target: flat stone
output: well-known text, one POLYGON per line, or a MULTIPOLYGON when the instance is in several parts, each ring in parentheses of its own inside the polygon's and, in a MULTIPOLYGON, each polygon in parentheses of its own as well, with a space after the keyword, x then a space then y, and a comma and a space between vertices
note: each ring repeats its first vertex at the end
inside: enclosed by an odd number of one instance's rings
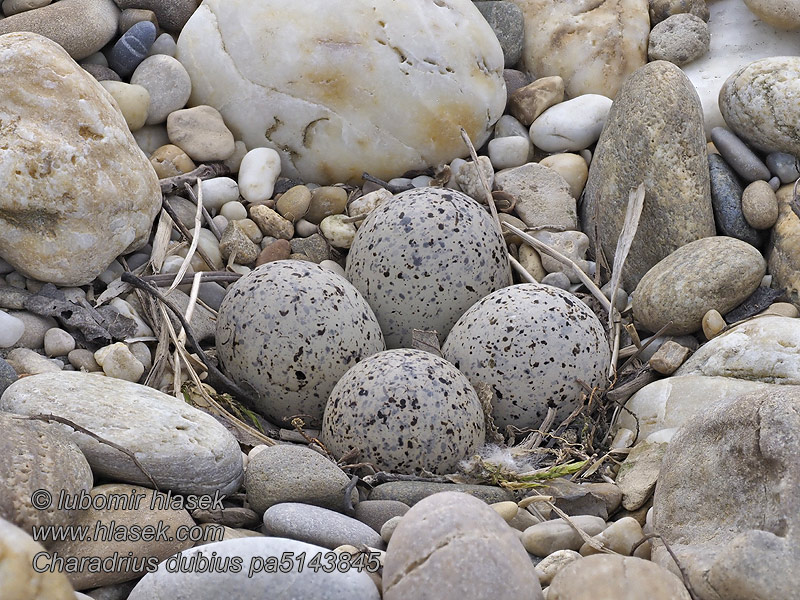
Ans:
POLYGON ((677 371, 675 375, 697 375, 735 377, 767 383, 800 385, 800 362, 797 357, 800 352, 800 323, 797 319, 774 315, 762 315, 752 320, 736 325, 704 345, 677 371))
POLYGON ((355 505, 355 518, 371 527, 376 531, 380 533, 383 526, 389 519, 396 517, 405 515, 408 511, 410 507, 404 503, 394 500, 364 500, 355 505))
POLYGON ((524 23, 523 15, 519 7, 511 2, 500 0, 493 1, 475 1, 475 5, 492 28, 500 43, 503 53, 505 67, 513 67, 519 62, 522 55, 524 36, 523 37, 524 23))
POLYGON ((496 188, 511 193, 516 199, 515 212, 529 228, 545 228, 557 231, 578 230, 577 202, 570 192, 569 186, 562 176, 553 170, 536 163, 529 163, 518 167, 497 172, 495 176, 496 188))
MULTIPOLYGON (((13 78, 16 86, 3 88, 0 98, 0 119, 10 124, 0 132, 0 171, 6 184, 0 194, 0 206, 8 216, 0 222, 0 254, 24 276, 61 285, 82 285, 94 279, 119 255, 133 251, 146 243, 154 219, 161 206, 161 194, 155 174, 136 144, 123 118, 99 83, 75 63, 57 43, 32 33, 14 33, 0 38, 0 78, 13 78), (29 198, 23 208, 18 201, 20 197, 29 198)), ((64 0, 52 6, 72 3, 64 0)))
POLYGON ((633 292, 633 311, 635 320, 650 331, 657 332, 671 320, 672 324, 664 332, 668 334, 681 335, 698 331, 701 327, 703 316, 713 308, 723 315, 742 303, 757 289, 765 273, 766 264, 759 251, 744 242, 728 237, 718 236, 698 240, 678 249, 647 272, 633 292))
POLYGON ((263 517, 265 533, 275 537, 284 537, 318 545, 331 549, 348 543, 357 547, 363 544, 371 548, 384 549, 384 544, 379 534, 366 524, 338 512, 312 505, 290 502, 285 502, 268 507, 263 517))
MULTIPOLYGON (((11 385, 0 399, 0 409, 27 415, 46 413, 64 417, 133 452, 162 489, 182 493, 205 494, 228 494, 237 490, 243 477, 241 452, 234 437, 211 416, 178 399, 150 388, 116 379, 78 372, 60 372, 26 377, 11 385)), ((149 480, 128 457, 118 451, 64 425, 54 424, 49 426, 69 433, 69 437, 81 448, 95 473, 125 482, 152 485, 149 480)))
POLYGON ((745 219, 742 209, 743 188, 735 173, 723 158, 716 154, 708 154, 709 167, 713 209, 717 228, 721 235, 727 236, 741 240, 755 247, 760 247, 764 242, 766 236, 761 232, 753 228, 745 219))
POLYGON ((581 216, 583 228, 594 246, 595 228, 607 260, 613 265, 615 251, 624 220, 630 192, 645 182, 646 196, 638 227, 623 272, 623 288, 631 291, 651 267, 680 247, 697 239, 714 235, 715 231, 710 191, 708 162, 699 101, 691 84, 679 68, 665 61, 656 61, 641 68, 628 78, 612 106, 606 125, 595 150, 584 194, 581 216), (595 214, 602 217, 595 223, 595 214))
POLYGON ((24 376, 61 371, 63 365, 60 361, 47 359, 36 352, 26 348, 16 348, 9 353, 6 358, 9 365, 19 374, 24 376))
POLYGON ((492 503, 513 500, 513 494, 509 491, 499 487, 491 486, 464 484, 434 483, 415 481, 400 481, 385 483, 377 486, 370 492, 369 500, 397 500, 411 507, 421 500, 436 493, 448 491, 467 493, 487 503, 492 503))
MULTIPOLYGON (((663 460, 653 507, 653 526, 669 545, 687 574, 700 600, 770 600, 793 597, 800 584, 800 575, 796 567, 800 562, 800 540, 798 536, 799 499, 795 491, 800 483, 800 471, 796 458, 800 445, 800 388, 793 386, 774 386, 769 390, 751 392, 709 405, 683 426, 673 438, 663 460)), ((674 562, 661 543, 654 542, 653 561, 674 570, 674 562)))
MULTIPOLYGON (((351 479, 334 463, 319 453, 307 447, 285 444, 265 448, 249 461, 245 477, 245 485, 249 506, 257 512, 262 513, 272 506, 284 502, 299 502, 323 507, 342 512, 345 508, 345 497, 344 490, 351 479)), ((354 493, 353 504, 359 499, 354 493)))
POLYGON ((688 13, 684 13, 671 16, 655 25, 651 31, 648 44, 648 57, 650 61, 659 60, 665 60, 680 66, 690 63, 706 54, 710 47, 710 33, 708 25, 703 19, 688 13))
POLYGON ((662 459, 669 444, 644 441, 635 445, 621 466, 615 482, 623 493, 622 506, 629 511, 635 510, 643 506, 651 497, 655 488, 662 459))
POLYGON ((724 127, 716 127, 711 130, 711 139, 720 154, 725 160, 745 182, 749 183, 758 180, 769 180, 771 176, 769 170, 759 157, 748 148, 746 144, 733 133, 724 127))
POLYGON ((530 130, 530 137, 535 146, 547 152, 562 152, 583 150, 594 144, 599 139, 613 101, 609 97, 596 94, 584 94, 553 106, 544 111, 532 124, 530 130))
MULTIPOLYGON (((545 521, 532 526, 525 530, 521 538, 522 543, 527 551, 537 556, 545 557, 556 551, 568 549, 577 551, 584 542, 581 536, 564 520, 558 518, 553 520, 545 521)), ((596 535, 606 528, 605 520, 596 516, 573 516, 570 520, 590 536, 596 535)))
POLYGON ((553 496, 553 504, 568 515, 582 515, 597 516, 604 520, 608 520, 609 510, 604 498, 593 493, 589 487, 569 481, 565 478, 558 478, 549 481, 538 490, 543 494, 553 496))
POLYGON ((539 600, 543 598, 539 582, 528 556, 513 531, 497 513, 483 502, 464 494, 450 492, 431 496, 416 504, 402 519, 393 533, 385 558, 382 581, 384 600, 399 600, 429 597, 433 588, 436 598, 442 600, 500 598, 539 600), (498 560, 486 560, 496 556, 498 560))
POLYGON ((180 147, 195 161, 223 161, 232 155, 235 149, 233 135, 226 126, 219 112, 211 106, 196 106, 192 108, 174 111, 167 117, 167 130, 171 142, 180 147))
POLYGON ((514 0, 525 16, 525 40, 523 59, 526 70, 540 77, 558 75, 564 79, 567 96, 573 98, 582 94, 599 94, 614 99, 627 76, 646 63, 648 37, 650 30, 647 0, 612 0, 598 4, 574 5, 557 0, 514 0))
POLYGON ((73 59, 78 60, 85 58, 100 50, 116 35, 119 11, 112 0, 61 0, 35 10, 26 11, 0 20, 0 35, 15 32, 30 32, 46 37, 60 45, 73 59))
POLYGON ((192 105, 207 104, 219 109, 232 133, 250 149, 267 146, 280 152, 283 175, 321 184, 346 182, 360 184, 363 171, 387 181, 407 171, 445 163, 466 153, 458 128, 462 125, 478 148, 488 139, 493 124, 502 115, 506 101, 503 77, 504 55, 496 35, 473 3, 465 0, 437 4, 422 0, 388 3, 371 0, 314 0, 302 4, 273 0, 210 0, 203 3, 180 33, 177 57, 190 73, 193 84, 192 105), (273 20, 261 17, 274 11, 280 12, 282 26, 275 29, 273 20))
POLYGON ((721 88, 719 98, 719 108, 728 126, 744 141, 759 150, 769 153, 779 151, 796 155, 800 154, 800 137, 796 128, 785 124, 800 121, 800 109, 795 101, 800 89, 800 56, 777 56, 754 61, 740 68, 729 76, 721 88))
POLYGON ((216 557, 225 568, 221 571, 202 571, 185 568, 183 572, 171 570, 169 561, 161 564, 156 572, 146 574, 130 594, 127 600, 153 600, 161 598, 191 598, 195 600, 249 600, 263 596, 268 589, 270 600, 294 600, 298 598, 313 598, 317 600, 340 600, 344 598, 363 600, 380 600, 379 592, 366 570, 348 569, 330 571, 308 568, 308 561, 320 555, 320 565, 326 565, 326 548, 289 539, 274 537, 250 537, 213 543, 185 551, 181 555, 188 566, 193 557, 197 561, 201 554, 207 561, 216 557), (266 564, 267 557, 281 557, 285 555, 296 557, 290 569, 273 569, 266 564), (305 566, 300 570, 298 556, 305 554, 305 566), (230 565, 241 560, 240 569, 235 569, 230 565))

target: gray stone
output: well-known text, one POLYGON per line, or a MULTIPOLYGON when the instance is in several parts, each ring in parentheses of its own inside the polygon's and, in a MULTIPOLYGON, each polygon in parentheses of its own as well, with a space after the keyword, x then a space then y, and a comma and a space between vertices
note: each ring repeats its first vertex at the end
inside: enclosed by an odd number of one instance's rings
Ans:
POLYGON ((793 184, 800 176, 800 163, 797 158, 793 155, 781 152, 774 152, 767 155, 765 161, 767 166, 772 174, 779 177, 782 184, 793 184))
POLYGON ((355 518, 371 527, 377 532, 381 532, 381 529, 386 522, 392 518, 405 515, 408 511, 410 507, 404 503, 394 500, 366 500, 358 503, 355 507, 355 518))
POLYGON ((172 32, 179 32, 183 27, 196 9, 198 4, 195 0, 113 0, 120 9, 137 8, 151 10, 155 13, 159 24, 166 30, 172 32))
POLYGON ((385 558, 382 582, 384 600, 401 600, 434 597, 438 600, 481 600, 489 598, 513 598, 519 600, 541 600, 543 596, 535 569, 514 532, 494 510, 475 498, 459 493, 441 493, 427 498, 416 505, 403 517, 392 535, 385 558))
POLYGON ((10 285, 0 285, 0 308, 5 309, 20 310, 24 310, 24 301, 33 294, 27 290, 18 288, 10 285))
POLYGON ((626 80, 612 107, 594 154, 584 194, 581 217, 584 230, 594 245, 596 227, 604 255, 611 265, 624 220, 630 192, 644 181, 646 189, 646 197, 638 228, 623 273, 624 288, 631 291, 651 267, 677 249, 693 240, 715 235, 703 118, 698 96, 689 80, 677 66, 664 61, 657 61, 640 68, 626 80))
POLYGON ((125 77, 131 75, 136 68, 145 58, 156 37, 156 26, 148 21, 140 21, 127 30, 112 48, 109 54, 109 66, 116 72, 125 77))
POLYGON ((609 512, 605 499, 599 495, 592 493, 591 489, 584 485, 572 482, 565 478, 558 478, 547 482, 539 490, 542 494, 554 496, 553 504, 568 515, 587 515, 600 517, 604 520, 608 519, 609 512))
POLYGON ((16 343, 14 347, 36 350, 44 348, 44 338, 46 331, 59 325, 54 318, 39 315, 26 311, 15 311, 11 310, 6 313, 20 320, 25 324, 25 330, 22 336, 16 343))
POLYGON ((166 121, 169 114, 184 107, 191 94, 192 86, 190 78, 184 67, 173 57, 159 54, 148 57, 137 66, 131 77, 130 83, 140 85, 146 89, 150 95, 150 103, 146 124, 151 125, 162 123, 166 121))
MULTIPOLYGON (((560 518, 552 519, 535 524, 524 531, 521 540, 526 550, 537 557, 545 557, 556 551, 567 549, 576 551, 583 545, 584 541, 580 534, 568 523, 560 518)), ((590 536, 596 535, 603 531, 607 525, 601 517, 583 515, 571 517, 572 522, 590 536)))
POLYGON ((707 22, 710 16, 709 10, 706 4, 705 0, 649 0, 649 12, 651 24, 653 27, 662 21, 673 15, 688 13, 698 17, 707 22))
POLYGON ((509 491, 499 487, 479 485, 440 483, 432 483, 417 481, 401 481, 385 483, 376 487, 370 492, 369 500, 396 500, 412 506, 421 500, 436 493, 447 491, 462 492, 473 496, 488 503, 514 500, 513 494, 509 491))
POLYGON ((723 315, 745 301, 758 287, 766 271, 766 264, 760 252, 750 245, 730 237, 718 236, 694 241, 677 250, 651 268, 642 278, 634 292, 632 300, 634 319, 646 329, 655 332, 672 321, 664 333, 679 335, 693 333, 701 329, 704 314, 713 308, 723 315))
MULTIPOLYGON (((800 483, 800 465, 796 458, 800 450, 800 389, 782 385, 777 389, 749 393, 718 402, 704 409, 682 427, 671 441, 663 460, 655 495, 653 525, 673 550, 701 600, 789 600, 796 597, 800 581, 800 497, 796 492, 800 483)), ((661 544, 656 542, 653 549, 653 561, 674 570, 674 562, 661 544)))
POLYGON ((290 240, 292 253, 304 254, 313 262, 318 264, 325 260, 331 259, 331 250, 329 244, 320 233, 315 233, 307 238, 295 238, 290 240))
MULTIPOLYGON (((214 314, 204 307, 197 303, 194 309, 191 322, 191 326, 195 337, 198 341, 210 341, 214 339, 216 332, 216 318, 214 314)), ((165 295, 184 315, 189 303, 189 295, 177 289, 165 295)), ((181 326, 177 318, 170 311, 169 313, 171 322, 176 331, 179 331, 181 326)))
POLYGON ((528 84, 532 81, 530 76, 522 71, 508 68, 504 70, 503 75, 506 86, 507 98, 510 98, 514 91, 528 84))
POLYGON ((494 1, 478 1, 474 3, 491 27, 498 39, 504 55, 504 63, 506 67, 512 67, 519 62, 522 54, 523 46, 524 21, 522 12, 519 7, 511 2, 498 0, 494 1))
POLYGON ((62 0, 41 8, 24 12, 0 20, 0 35, 13 32, 32 32, 53 40, 65 49, 73 59, 79 60, 87 57, 104 47, 116 35, 119 15, 119 11, 112 0, 62 0))
MULTIPOLYGON (((344 489, 351 479, 334 463, 319 453, 307 447, 288 444, 281 444, 263 449, 249 461, 245 476, 245 485, 249 506, 258 513, 262 513, 273 505, 285 502, 298 502, 315 505, 343 512, 345 507, 344 489)), ((357 502, 358 496, 354 489, 353 502, 357 502)))
POLYGON ((19 374, 25 376, 61 371, 63 364, 61 361, 48 359, 34 351, 26 348, 15 348, 6 357, 9 365, 19 374))
POLYGON ((87 592, 87 596, 95 600, 126 600, 138 582, 136 579, 135 581, 125 582, 97 588, 87 592))
POLYGON ((569 186, 565 179, 553 170, 536 163, 529 163, 518 167, 499 171, 495 176, 495 188, 511 193, 516 199, 515 213, 528 227, 541 228, 558 231, 578 230, 578 221, 576 199, 571 195, 569 186))
POLYGON ((768 249, 768 268, 773 277, 773 283, 777 288, 786 290, 787 298, 795 304, 800 305, 800 219, 793 210, 791 204, 793 196, 793 186, 785 186, 776 192, 779 206, 779 215, 778 220, 771 230, 771 239, 768 249))
POLYGON ((30 533, 33 526, 70 525, 78 515, 78 511, 73 509, 59 509, 57 500, 60 491, 70 495, 90 491, 93 481, 92 472, 86 459, 80 449, 61 432, 54 430, 39 422, 25 420, 22 416, 7 412, 0 412, 0 429, 3 433, 0 443, 0 472, 4 473, 0 481, 0 517, 10 521, 30 533), (35 508, 32 504, 32 494, 38 490, 45 490, 53 499, 48 506, 42 505, 35 508))
POLYGON ((761 159, 735 134, 723 127, 716 127, 711 130, 711 139, 720 154, 742 179, 748 183, 758 180, 770 180, 770 171, 761 159))
POLYGON ((0 395, 13 383, 19 378, 14 368, 4 359, 0 356, 0 395))
POLYGON ((121 77, 113 70, 103 65, 95 64, 82 64, 82 68, 94 77, 98 81, 122 81, 121 77))
POLYGON ((755 229, 747 223, 742 210, 742 203, 743 189, 735 173, 727 163, 720 155, 710 154, 708 158, 711 188, 712 202, 716 226, 720 234, 741 240, 753 246, 760 247, 765 242, 766 234, 755 229))
MULTIPOLYGON (((145 386, 103 376, 79 372, 58 372, 26 377, 12 384, 0 399, 0 409, 29 415, 47 413, 66 418, 102 437, 130 450, 163 490, 196 494, 228 494, 237 490, 243 477, 241 452, 235 438, 211 416, 174 397, 145 386)), ((54 424, 49 426, 68 432, 70 437, 81 449, 95 473, 120 481, 153 485, 130 458, 111 447, 63 425, 54 424)))
POLYGON ((648 57, 650 61, 665 60, 679 66, 687 64, 703 56, 710 50, 710 32, 708 24, 700 18, 691 14, 684 13, 671 16, 654 26, 650 33, 648 45, 648 57))
POLYGON ((265 533, 270 536, 287 538, 318 545, 331 549, 347 544, 358 547, 363 544, 371 548, 384 549, 384 543, 379 534, 367 525, 357 520, 334 511, 306 504, 289 502, 274 505, 267 509, 263 517, 265 533))
POLYGON ((217 600, 221 598, 228 600, 249 600, 266 596, 271 600, 295 600, 301 598, 320 600, 380 600, 380 594, 367 572, 353 569, 342 572, 335 570, 329 573, 321 569, 308 568, 307 562, 319 555, 321 565, 327 565, 325 548, 289 539, 252 537, 218 542, 191 549, 182 553, 184 564, 201 553, 208 561, 215 553, 222 565, 230 565, 220 571, 211 570, 203 572, 194 569, 183 572, 170 572, 169 563, 162 563, 157 570, 144 576, 127 600, 217 600), (287 552, 295 557, 290 570, 266 568, 265 562, 270 556, 279 558, 287 552), (297 556, 305 554, 306 566, 300 571, 297 556), (241 570, 229 567, 237 559, 241 560, 241 570))
POLYGON ((668 444, 642 441, 633 448, 620 468, 616 482, 623 495, 622 505, 625 509, 632 511, 644 506, 650 498, 655 488, 659 473, 659 469, 668 444))

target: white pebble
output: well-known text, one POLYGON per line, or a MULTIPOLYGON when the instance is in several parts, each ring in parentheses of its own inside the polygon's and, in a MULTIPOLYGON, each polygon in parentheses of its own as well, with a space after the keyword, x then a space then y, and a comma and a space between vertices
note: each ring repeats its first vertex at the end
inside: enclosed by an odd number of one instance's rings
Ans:
POLYGON ((349 217, 341 215, 331 215, 323 219, 319 226, 320 231, 327 241, 334 247, 346 249, 350 248, 356 235, 356 228, 354 224, 343 222, 349 217))
MULTIPOLYGON (((193 256, 191 262, 194 272, 210 270, 222 270, 224 266, 224 261, 219 246, 219 241, 209 229, 201 228, 199 232, 198 246, 214 264, 208 266, 198 251, 193 256)), ((178 253, 184 256, 188 253, 188 248, 184 248, 178 253)), ((192 228, 189 232, 192 237, 194 237, 195 230, 192 228)))
POLYGON ((416 188, 421 188, 430 186, 430 184, 433 178, 429 176, 421 175, 416 177, 411 180, 411 184, 416 188))
POLYGON ((330 260, 324 260, 319 263, 319 266, 331 272, 341 276, 345 278, 345 270, 339 264, 334 261, 330 260))
POLYGON ((544 111, 532 124, 530 130, 530 138, 535 146, 547 152, 579 151, 587 148, 598 140, 604 126, 613 101, 608 97, 596 94, 585 94, 555 105, 544 111))
POLYGON ((65 356, 70 352, 75 349, 76 343, 73 337, 65 330, 58 328, 51 328, 45 332, 44 341, 44 349, 46 354, 50 357, 65 356))
POLYGON ((300 219, 294 224, 295 232, 297 236, 305 238, 317 233, 317 225, 309 222, 304 219, 300 219))
POLYGON ((169 56, 174 57, 177 49, 177 45, 175 40, 169 33, 162 33, 155 41, 148 52, 147 56, 150 56, 158 54, 168 55, 169 56))
POLYGON ((25 329, 25 325, 21 320, 0 310, 0 347, 5 348, 13 346, 22 336, 25 329))
POLYGON ((528 139, 529 132, 527 127, 524 126, 521 122, 511 115, 503 115, 498 121, 495 126, 494 133, 495 138, 502 138, 512 136, 519 136, 528 139))
POLYGON ((281 163, 279 154, 271 148, 255 148, 247 153, 242 160, 239 170, 239 186, 241 195, 249 202, 260 202, 270 199, 273 194, 275 182, 280 174, 281 163))
POLYGON ((119 279, 125 270, 120 263, 115 259, 107 268, 105 271, 100 274, 97 278, 101 281, 107 285, 116 279, 119 279))
POLYGON ((114 344, 101 348, 94 353, 94 357, 98 364, 102 366, 104 372, 107 376, 132 382, 136 382, 140 379, 144 372, 144 365, 135 357, 124 343, 119 342, 114 344))
POLYGON ((411 186, 411 179, 407 178, 401 178, 396 178, 392 179, 387 183, 391 186, 403 187, 407 187, 411 186))
POLYGON ((529 139, 515 136, 492 139, 488 145, 488 154, 491 162, 495 170, 517 167, 527 163, 531 147, 529 139))
MULTIPOLYGON (((352 217, 355 216, 366 216, 376 208, 383 202, 392 198, 393 194, 384 188, 379 189, 364 195, 351 202, 347 208, 348 215, 352 217)), ((356 223, 357 226, 361 223, 356 223)))
POLYGON ((101 81, 100 85, 106 89, 116 102, 118 107, 130 130, 134 131, 142 128, 145 124, 150 104, 150 98, 148 90, 141 86, 110 80, 105 81, 101 81))
POLYGON ((212 218, 212 220, 217 227, 220 232, 224 232, 227 227, 229 223, 229 219, 223 215, 220 214, 212 218))
POLYGON ((219 214, 225 217, 230 221, 238 221, 247 218, 247 210, 241 202, 235 201, 228 202, 221 207, 219 214))
MULTIPOLYGON (((228 177, 218 177, 201 181, 203 206, 211 213, 217 211, 226 203, 238 200, 239 196, 239 187, 235 180, 228 177)), ((193 188, 196 197, 198 194, 198 190, 196 184, 193 188)))
MULTIPOLYGON (((181 265, 183 262, 183 257, 176 255, 172 255, 165 258, 161 269, 161 273, 175 273, 179 270, 181 265)), ((186 273, 190 274, 194 272, 190 267, 186 273)))

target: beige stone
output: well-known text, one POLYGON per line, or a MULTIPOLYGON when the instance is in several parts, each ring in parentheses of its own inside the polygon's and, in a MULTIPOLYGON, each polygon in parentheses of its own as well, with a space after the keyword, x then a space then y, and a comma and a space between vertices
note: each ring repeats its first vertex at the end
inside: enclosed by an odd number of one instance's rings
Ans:
POLYGON ((655 61, 638 70, 628 78, 612 106, 607 122, 596 148, 584 194, 581 217, 583 228, 593 245, 598 237, 607 260, 612 264, 631 192, 644 182, 646 195, 637 231, 623 271, 623 288, 631 291, 651 267, 686 243, 716 234, 711 202, 709 169, 700 103, 692 84, 678 67, 665 61, 655 61))
POLYGON ((292 222, 282 217, 275 211, 264 205, 252 205, 250 209, 250 217, 257 225, 264 235, 280 239, 291 240, 294 234, 294 229, 292 222))
POLYGON ((504 170, 495 174, 496 188, 512 194, 516 200, 515 212, 528 227, 537 228, 545 228, 556 231, 577 230, 577 217, 576 200, 571 194, 567 182, 556 172, 537 163, 529 163, 518 167, 504 170))
POLYGON ((132 132, 144 127, 150 102, 149 92, 144 87, 111 80, 107 80, 99 82, 114 99, 128 126, 132 132))
POLYGON ((584 158, 577 154, 571 153, 561 153, 545 157, 538 163, 555 171, 562 176, 569 186, 571 195, 576 199, 579 199, 588 178, 588 166, 584 158))
MULTIPOLYGON (((545 521, 532 526, 525 530, 521 538, 522 543, 527 551, 538 556, 545 557, 556 551, 567 549, 577 551, 584 543, 582 537, 564 520, 558 518, 553 520, 545 521)), ((595 516, 580 515, 571 517, 571 521, 590 536, 596 535, 606 528, 606 523, 602 518, 595 516)))
POLYGON ((688 13, 698 17, 708 22, 710 15, 705 0, 649 0, 649 11, 651 26, 654 26, 669 17, 678 14, 688 13))
POLYGON ((789 300, 796 304, 800 304, 800 217, 794 213, 790 205, 793 195, 793 185, 789 184, 780 188, 776 194, 779 206, 779 215, 778 220, 772 229, 771 238, 767 252, 769 273, 772 273, 774 285, 785 289, 789 300))
POLYGON ((744 2, 753 14, 757 16, 762 20, 777 29, 794 31, 800 29, 800 2, 797 0, 744 0, 744 2))
POLYGON ((305 216, 309 209, 312 197, 309 189, 303 185, 298 185, 289 189, 279 197, 276 203, 276 211, 286 219, 294 223, 305 216))
POLYGON ((605 2, 566 2, 562 0, 513 0, 523 11, 525 18, 525 38, 523 58, 526 69, 540 77, 558 75, 563 78, 567 97, 573 98, 583 94, 599 94, 614 98, 626 77, 647 62, 647 45, 650 28, 647 0, 609 0, 605 2))
POLYGON ((488 139, 492 126, 504 111, 506 96, 503 75, 504 57, 496 35, 471 1, 315 0, 287 3, 283 0, 205 0, 181 32, 176 55, 189 72, 193 83, 190 104, 207 104, 219 109, 234 135, 250 148, 269 146, 280 152, 284 175, 316 183, 359 182, 364 171, 383 179, 393 178, 408 170, 446 163, 466 152, 458 129, 462 125, 478 148, 488 139))
POLYGON ((648 363, 655 371, 664 375, 670 375, 676 371, 683 363, 690 353, 690 349, 671 340, 669 340, 662 344, 650 359, 648 363))
POLYGON ((642 507, 651 497, 655 488, 658 477, 660 465, 668 444, 643 441, 634 446, 619 471, 616 482, 623 494, 622 504, 625 509, 632 511, 642 507))
POLYGON ((223 259, 227 261, 235 255, 234 262, 241 265, 248 265, 254 262, 260 253, 260 249, 248 236, 237 221, 231 221, 224 231, 219 244, 220 251, 223 259))
POLYGON ((227 159, 234 153, 235 143, 233 135, 226 126, 219 112, 213 107, 203 105, 174 111, 167 117, 167 130, 171 142, 185 151, 189 157, 198 162, 209 161, 221 161, 227 159))
MULTIPOLYGON (((613 522, 602 532, 591 539, 608 549, 628 557, 632 554, 633 545, 640 541, 643 537, 643 533, 641 525, 633 517, 625 517, 613 522)), ((585 542, 579 551, 581 555, 586 556, 600 553, 601 552, 587 542, 585 542)))
POLYGON ((540 255, 535 249, 527 245, 522 245, 519 249, 519 260, 522 265, 531 276, 538 281, 540 281, 547 275, 547 271, 543 267, 540 255))
POLYGON ((118 255, 137 249, 147 241, 152 223, 161 205, 161 195, 157 179, 109 95, 95 79, 76 64, 61 47, 46 38, 30 33, 14 33, 0 37, 0 79, 15 82, 0 88, 0 178, 4 182, 0 194, 0 255, 26 277, 67 286, 86 284, 102 272, 118 255))
POLYGON ((708 341, 718 336, 726 328, 726 323, 720 312, 714 309, 710 309, 704 314, 701 323, 703 333, 708 341))
POLYGON ((328 216, 344 213, 347 203, 347 193, 345 189, 341 187, 329 186, 317 187, 311 191, 311 199, 308 211, 303 218, 307 221, 319 225, 324 218, 328 216))
POLYGON ((49 572, 37 573, 34 569, 34 560, 37 555, 45 552, 45 548, 32 539, 30 535, 0 517, 0 596, 5 600, 75 600, 75 594, 69 581, 65 575, 59 572, 49 572))
POLYGON ((782 302, 776 302, 771 305, 761 314, 769 314, 793 318, 800 316, 800 312, 796 306, 790 303, 782 302))
POLYGON ((767 182, 759 180, 751 183, 746 187, 743 194, 741 203, 744 216, 748 224, 757 229, 769 229, 774 226, 778 219, 779 215, 779 207, 776 194, 767 182))
POLYGON ((159 179, 162 179, 187 173, 195 169, 196 165, 182 149, 177 146, 171 144, 167 144, 156 149, 150 157, 150 162, 159 179))
POLYGON ((510 96, 508 104, 508 111, 526 127, 530 126, 537 117, 548 108, 564 100, 564 80, 558 75, 538 79, 527 85, 518 89, 510 96))

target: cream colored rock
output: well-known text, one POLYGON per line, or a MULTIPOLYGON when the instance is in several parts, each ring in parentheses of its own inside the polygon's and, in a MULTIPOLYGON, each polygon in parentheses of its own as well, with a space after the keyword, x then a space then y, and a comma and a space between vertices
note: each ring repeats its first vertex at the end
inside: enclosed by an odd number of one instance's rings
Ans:
POLYGON ((411 169, 437 165, 466 154, 458 127, 463 126, 477 147, 484 143, 506 104, 502 50, 495 34, 470 0, 431 2, 427 0, 315 0, 288 3, 281 0, 205 0, 181 32, 176 55, 189 72, 193 83, 190 104, 207 104, 219 109, 229 127, 250 149, 266 145, 279 151, 285 175, 318 183, 357 182, 364 171, 386 180, 411 169))
POLYGON ((539 164, 547 167, 555 171, 562 176, 569 186, 571 195, 576 199, 579 199, 588 178, 588 166, 584 158, 577 154, 569 153, 562 153, 549 156, 541 160, 539 164))
POLYGON ((800 107, 797 102, 797 97, 800 92, 800 56, 779 56, 761 59, 750 63, 731 74, 722 86, 719 96, 719 108, 726 122, 740 138, 754 147, 768 153, 780 151, 800 156, 800 137, 795 126, 786 126, 800 121, 800 107))
POLYGON ((197 106, 192 108, 173 111, 167 118, 167 130, 171 142, 180 147, 195 161, 223 161, 232 155, 235 149, 235 143, 233 135, 225 125, 221 115, 215 108, 208 106, 197 106))
POLYGON ((392 198, 393 194, 384 188, 379 189, 364 195, 352 201, 347 207, 348 215, 352 217, 361 216, 365 217, 382 203, 392 198))
POLYGON ((537 281, 541 281, 548 273, 544 268, 539 253, 533 248, 527 245, 521 245, 519 251, 519 260, 522 265, 529 274, 534 277, 537 281))
POLYGON ((135 131, 142 128, 145 124, 150 103, 150 99, 149 92, 142 86, 111 80, 100 81, 100 83, 111 95, 114 99, 128 126, 131 131, 135 131))
POLYGON ((547 152, 579 151, 587 148, 598 140, 602 131, 613 101, 606 96, 595 94, 585 94, 555 105, 544 111, 530 126, 530 137, 535 146, 547 152))
POLYGON ((354 224, 345 222, 348 217, 342 214, 325 217, 320 223, 319 228, 321 233, 333 247, 346 249, 351 247, 356 234, 356 228, 354 224))
MULTIPOLYGON (((521 538, 522 543, 527 551, 538 556, 545 557, 556 551, 567 549, 577 551, 584 543, 582 537, 565 521, 560 518, 539 523, 525 530, 521 538)), ((573 522, 591 536, 602 532, 607 526, 602 518, 594 516, 581 515, 570 518, 573 522)))
MULTIPOLYGON (((624 556, 628 556, 632 555, 632 547, 643 538, 642 526, 633 517, 625 517, 613 522, 602 532, 592 538, 596 542, 607 548, 624 556)), ((580 547, 580 555, 587 556, 601 552, 587 542, 580 547)))
POLYGON ((794 31, 800 29, 800 3, 796 0, 744 0, 744 3, 758 18, 777 29, 783 30, 794 31))
POLYGON ((146 243, 152 223, 161 205, 161 195, 156 176, 131 134, 125 121, 108 94, 94 78, 76 64, 62 48, 48 39, 29 33, 13 33, 0 37, 0 80, 15 82, 0 88, 0 179, 4 182, 0 194, 0 255, 25 276, 66 286, 86 284, 104 271, 113 259, 146 243))
POLYGON ((135 357, 124 343, 119 342, 100 349, 94 353, 94 357, 97 363, 102 367, 104 372, 107 376, 134 382, 138 381, 144 371, 144 365, 135 357))
POLYGON ((539 578, 540 584, 544 586, 549 585, 557 573, 564 567, 583 557, 579 553, 573 550, 558 550, 545 557, 536 567, 539 578))
POLYGON ((582 94, 601 94, 613 99, 627 76, 647 62, 647 47, 650 28, 647 0, 609 0, 605 2, 565 2, 561 0, 513 0, 523 11, 525 18, 525 38, 523 58, 526 69, 540 77, 558 75, 564 79, 567 96, 573 98, 582 94))
POLYGON ((311 201, 311 192, 305 185, 298 185, 291 188, 281 195, 276 204, 276 211, 283 217, 293 223, 304 217, 308 211, 311 201))
POLYGON ((251 150, 243 157, 239 169, 239 193, 249 202, 261 202, 271 198, 274 190, 274 185, 281 172, 281 159, 277 151, 270 148, 256 148, 251 150))

